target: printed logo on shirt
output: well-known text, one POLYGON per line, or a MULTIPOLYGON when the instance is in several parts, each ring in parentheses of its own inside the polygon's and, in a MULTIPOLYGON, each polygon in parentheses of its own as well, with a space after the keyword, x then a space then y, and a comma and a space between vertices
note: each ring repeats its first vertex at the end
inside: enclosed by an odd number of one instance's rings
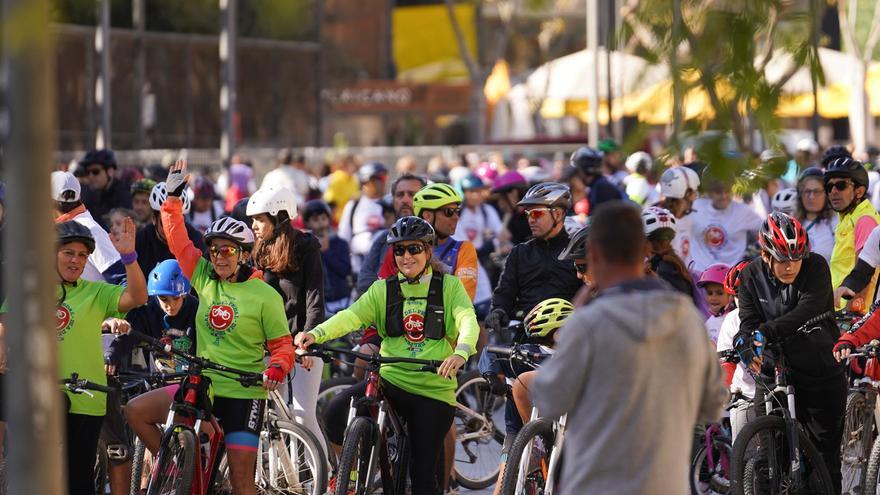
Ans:
POLYGON ((221 338, 234 329, 236 325, 237 309, 233 303, 229 302, 222 302, 211 306, 206 315, 206 323, 210 330, 212 335, 215 339, 215 344, 219 344, 221 338))
POLYGON ((687 237, 682 240, 680 247, 681 245, 681 254, 683 259, 687 259, 689 255, 690 249, 690 241, 687 237))
POLYGON ((710 249, 715 250, 721 249, 726 243, 727 239, 727 235, 726 231, 722 226, 713 224, 708 226, 703 233, 703 238, 705 243, 710 249))
POLYGON ((75 322, 72 310, 66 303, 62 303, 62 305, 58 306, 56 310, 56 329, 58 332, 58 340, 63 342, 65 334, 68 332, 75 322))
POLYGON ((368 232, 374 232, 383 228, 385 224, 384 217, 376 215, 371 215, 366 222, 368 232))
POLYGON ((473 242, 477 237, 478 233, 478 229, 472 228, 467 228, 465 229, 464 229, 467 236, 469 240, 473 242))
POLYGON ((424 316, 418 313, 413 313, 404 317, 403 324, 405 338, 410 342, 415 343, 419 343, 425 341, 424 324, 424 316))

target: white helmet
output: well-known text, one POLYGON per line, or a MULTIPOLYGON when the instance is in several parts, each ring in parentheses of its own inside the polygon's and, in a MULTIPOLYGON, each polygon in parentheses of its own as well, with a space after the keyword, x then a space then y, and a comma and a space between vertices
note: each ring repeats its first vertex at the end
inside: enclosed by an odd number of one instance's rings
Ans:
POLYGON ((205 244, 209 244, 211 240, 218 238, 227 239, 236 243, 247 249, 251 249, 255 241, 254 235, 250 228, 244 223, 231 217, 224 217, 213 222, 204 233, 204 237, 205 244))
POLYGON ((637 151, 633 153, 626 159, 625 164, 626 169, 631 173, 636 173, 639 166, 643 164, 646 170, 651 168, 653 161, 651 155, 643 151, 637 151))
MULTIPOLYGON (((160 211, 163 203, 164 203, 168 196, 165 182, 158 182, 152 189, 149 197, 149 201, 152 209, 155 211, 160 211)), ((180 197, 183 203, 182 211, 185 215, 190 211, 191 201, 188 194, 184 193, 180 197)))
POLYGON ((276 185, 272 185, 262 188, 255 192, 250 198, 247 204, 246 211, 247 216, 252 216, 265 213, 275 218, 280 211, 286 211, 289 218, 294 219, 297 215, 297 210, 296 199, 292 191, 285 187, 276 185))
POLYGON ((805 138, 800 140, 796 144, 796 150, 799 151, 806 152, 812 155, 818 153, 819 147, 818 143, 814 140, 810 138, 805 138))
POLYGON ((691 168, 686 166, 680 167, 685 174, 687 181, 688 188, 697 191, 701 183, 700 177, 698 173, 691 168))
POLYGON ((685 197, 689 186, 688 176, 683 171, 681 167, 667 169, 661 176, 660 181, 660 191, 662 196, 669 198, 676 198, 680 199, 685 197))
POLYGON ((519 171, 522 176, 525 177, 529 184, 535 184, 553 181, 550 173, 540 166, 534 165, 525 168, 519 171))
POLYGON ((786 189, 782 189, 776 192, 773 197, 771 203, 771 207, 773 211, 778 211, 790 215, 794 215, 796 209, 798 196, 797 194, 797 190, 793 188, 788 188, 786 189))
POLYGON ((671 229, 674 233, 676 230, 676 220, 674 216, 669 210, 659 207, 651 206, 642 211, 642 219, 646 236, 662 229, 671 229))

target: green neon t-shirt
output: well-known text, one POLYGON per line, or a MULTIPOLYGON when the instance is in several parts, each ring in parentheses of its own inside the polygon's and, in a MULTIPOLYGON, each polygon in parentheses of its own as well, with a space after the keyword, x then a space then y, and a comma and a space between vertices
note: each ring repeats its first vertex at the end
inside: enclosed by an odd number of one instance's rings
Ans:
MULTIPOLYGON (((56 326, 59 350, 59 375, 61 379, 69 378, 72 373, 77 373, 79 377, 106 386, 106 375, 104 369, 101 330, 102 323, 108 317, 118 315, 119 301, 126 287, 79 279, 74 286, 70 284, 65 285, 64 301, 56 308, 56 326)), ((65 390, 71 402, 70 413, 94 416, 104 416, 106 412, 106 394, 90 390, 94 397, 84 393, 76 394, 65 390)), ((61 299, 62 291, 60 285, 56 290, 57 299, 61 299)))
MULTIPOLYGON (((251 279, 244 282, 229 282, 211 278, 212 266, 201 257, 190 280, 199 297, 199 304, 196 316, 196 327, 197 355, 222 365, 244 371, 259 373, 265 370, 264 342, 290 334, 281 296, 270 286, 260 279, 251 279)), ((261 386, 244 387, 234 379, 206 369, 204 374, 211 378, 215 395, 219 397, 251 399, 265 399, 269 395, 261 386)))

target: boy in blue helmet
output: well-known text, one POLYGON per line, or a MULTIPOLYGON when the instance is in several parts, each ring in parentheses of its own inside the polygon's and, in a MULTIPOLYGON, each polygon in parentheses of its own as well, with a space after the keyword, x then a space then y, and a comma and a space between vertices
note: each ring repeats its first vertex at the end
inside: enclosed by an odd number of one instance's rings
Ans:
MULTIPOLYGON (((175 258, 158 263, 147 277, 148 303, 129 312, 124 320, 115 319, 105 322, 105 326, 117 327, 118 326, 129 327, 158 339, 170 341, 175 348, 195 354, 195 316, 198 305, 197 299, 190 294, 190 284, 175 258)), ((131 352, 137 341, 125 334, 126 329, 119 331, 120 335, 112 343, 105 354, 105 361, 108 373, 114 374, 117 367, 130 367, 131 352)), ((181 370, 181 364, 170 364, 165 357, 157 358, 164 371, 171 371, 172 366, 177 370, 181 370)), ((150 356, 145 356, 149 364, 150 356)))

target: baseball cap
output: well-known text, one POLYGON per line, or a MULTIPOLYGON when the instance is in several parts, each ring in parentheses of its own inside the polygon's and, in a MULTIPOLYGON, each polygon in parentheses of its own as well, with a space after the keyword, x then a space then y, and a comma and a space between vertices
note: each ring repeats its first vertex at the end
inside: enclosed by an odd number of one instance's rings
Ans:
POLYGON ((60 171, 56 171, 51 173, 51 181, 52 197, 54 201, 61 202, 75 202, 80 200, 81 196, 81 185, 74 175, 68 172, 60 171))

